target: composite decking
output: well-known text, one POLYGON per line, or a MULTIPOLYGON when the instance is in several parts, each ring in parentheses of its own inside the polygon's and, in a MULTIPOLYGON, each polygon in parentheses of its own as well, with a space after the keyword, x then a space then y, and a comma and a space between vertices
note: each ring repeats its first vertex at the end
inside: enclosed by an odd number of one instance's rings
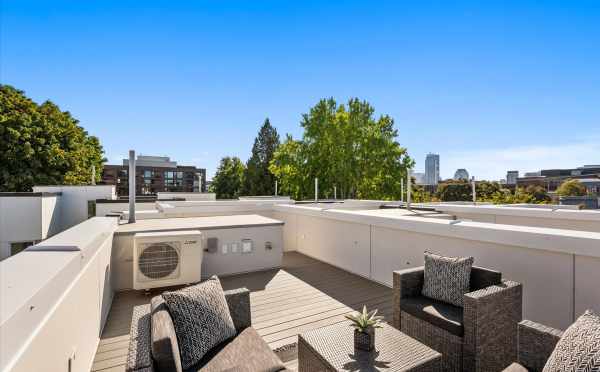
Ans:
MULTIPOLYGON (((317 328, 343 321, 346 313, 361 309, 363 305, 379 309, 380 314, 390 320, 392 315, 392 292, 389 288, 306 256, 296 252, 284 253, 282 269, 244 274, 220 278, 224 289, 246 287, 251 290, 251 306, 253 327, 278 354, 290 369, 295 369, 295 346, 298 334, 317 328)), ((103 331, 91 371, 113 372, 124 371, 127 352, 132 311, 134 306, 149 303, 151 296, 137 291, 118 292, 114 299, 107 323, 103 331)))

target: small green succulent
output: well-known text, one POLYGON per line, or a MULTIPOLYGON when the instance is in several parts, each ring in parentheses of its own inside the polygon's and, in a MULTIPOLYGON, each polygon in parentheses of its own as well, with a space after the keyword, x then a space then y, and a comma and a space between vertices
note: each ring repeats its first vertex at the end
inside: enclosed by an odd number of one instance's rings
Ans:
POLYGON ((381 328, 382 316, 376 316, 377 312, 377 309, 370 312, 368 312, 366 306, 363 306, 362 312, 355 312, 354 314, 344 316, 352 322, 351 326, 360 332, 365 332, 369 328, 381 328))

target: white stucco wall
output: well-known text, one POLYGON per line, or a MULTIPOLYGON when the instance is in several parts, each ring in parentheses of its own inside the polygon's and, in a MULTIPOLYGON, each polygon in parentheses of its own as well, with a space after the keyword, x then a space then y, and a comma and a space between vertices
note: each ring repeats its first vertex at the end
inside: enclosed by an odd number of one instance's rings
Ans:
POLYGON ((60 207, 61 211, 60 218, 63 231, 70 227, 74 226, 88 218, 88 201, 99 199, 116 199, 115 185, 90 185, 88 186, 35 186, 33 189, 34 192, 61 192, 60 207))
POLYGON ((284 220, 293 220, 292 214, 296 214, 296 229, 284 229, 284 242, 296 242, 295 248, 300 252, 354 273, 391 286, 393 271, 423 265, 423 251, 429 250, 441 254, 459 256, 470 255, 475 258, 475 264, 501 271, 505 278, 523 283, 524 291, 523 305, 525 318, 563 329, 569 325, 577 315, 590 307, 600 312, 600 288, 600 233, 469 222, 462 222, 388 215, 376 216, 369 212, 325 210, 309 207, 281 206, 275 207, 277 216, 284 220))
POLYGON ((73 372, 86 372, 90 370, 97 347, 101 331, 109 312, 113 295, 110 280, 110 258, 114 231, 117 225, 115 218, 96 218, 86 221, 0 263, 0 371, 66 371, 71 358, 73 372), (37 247, 47 251, 34 251, 37 247), (60 251, 60 249, 77 249, 68 251, 60 251))
POLYGON ((436 210, 455 215, 457 219, 502 224, 541 227, 587 231, 600 232, 600 210, 577 210, 561 208, 554 209, 546 208, 499 206, 491 205, 487 206, 446 205, 445 204, 435 205, 436 210))
POLYGON ((10 256, 10 244, 15 242, 38 241, 45 239, 61 231, 60 214, 60 196, 56 195, 38 195, 32 194, 32 196, 6 196, 0 197, 0 260, 10 256))

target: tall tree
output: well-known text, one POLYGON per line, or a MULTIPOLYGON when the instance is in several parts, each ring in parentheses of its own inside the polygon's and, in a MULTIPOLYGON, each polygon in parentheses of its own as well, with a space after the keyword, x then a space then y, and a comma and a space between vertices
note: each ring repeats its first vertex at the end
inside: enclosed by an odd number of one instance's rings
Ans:
POLYGON ((332 197, 334 188, 337 187, 337 196, 343 198, 353 197, 358 198, 396 199, 400 198, 400 187, 401 179, 406 177, 406 172, 414 163, 397 141, 398 134, 394 127, 393 119, 386 115, 375 117, 374 108, 367 102, 351 98, 346 105, 338 105, 334 99, 321 100, 302 117, 301 125, 304 130, 302 141, 294 141, 290 136, 276 153, 270 169, 282 182, 294 198, 305 198, 313 196, 313 181, 315 177, 319 179, 319 197, 332 197))
POLYGON ((214 177, 209 191, 216 193, 216 197, 219 199, 232 199, 237 198, 240 194, 243 182, 243 178, 245 167, 241 160, 237 157, 223 157, 221 160, 218 168, 214 177))
POLYGON ((103 158, 103 150, 97 137, 90 136, 68 112, 61 111, 59 107, 50 101, 38 104, 25 96, 24 92, 7 85, 0 85, 0 191, 30 191, 34 185, 65 184, 86 184, 90 182, 92 165, 96 170, 96 181, 100 180, 102 165, 107 160, 103 158))
POLYGON ((587 193, 587 189, 579 180, 575 179, 571 179, 564 182, 560 185, 556 191, 559 196, 585 196, 587 193))
POLYGON ((269 119, 266 118, 254 142, 252 149, 252 153, 247 163, 244 175, 244 185, 242 193, 245 195, 274 195, 274 188, 275 178, 273 174, 269 169, 269 165, 277 148, 280 143, 280 139, 276 129, 270 123, 269 119))

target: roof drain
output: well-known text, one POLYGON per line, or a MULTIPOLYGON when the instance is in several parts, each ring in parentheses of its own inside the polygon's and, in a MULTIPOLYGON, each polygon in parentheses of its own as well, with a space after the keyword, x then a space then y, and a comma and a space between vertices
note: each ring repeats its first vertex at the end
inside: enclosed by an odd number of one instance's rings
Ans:
POLYGON ((136 187, 136 168, 135 151, 130 149, 129 154, 129 169, 128 173, 129 183, 129 193, 128 197, 129 201, 129 223, 136 223, 135 209, 136 187))

